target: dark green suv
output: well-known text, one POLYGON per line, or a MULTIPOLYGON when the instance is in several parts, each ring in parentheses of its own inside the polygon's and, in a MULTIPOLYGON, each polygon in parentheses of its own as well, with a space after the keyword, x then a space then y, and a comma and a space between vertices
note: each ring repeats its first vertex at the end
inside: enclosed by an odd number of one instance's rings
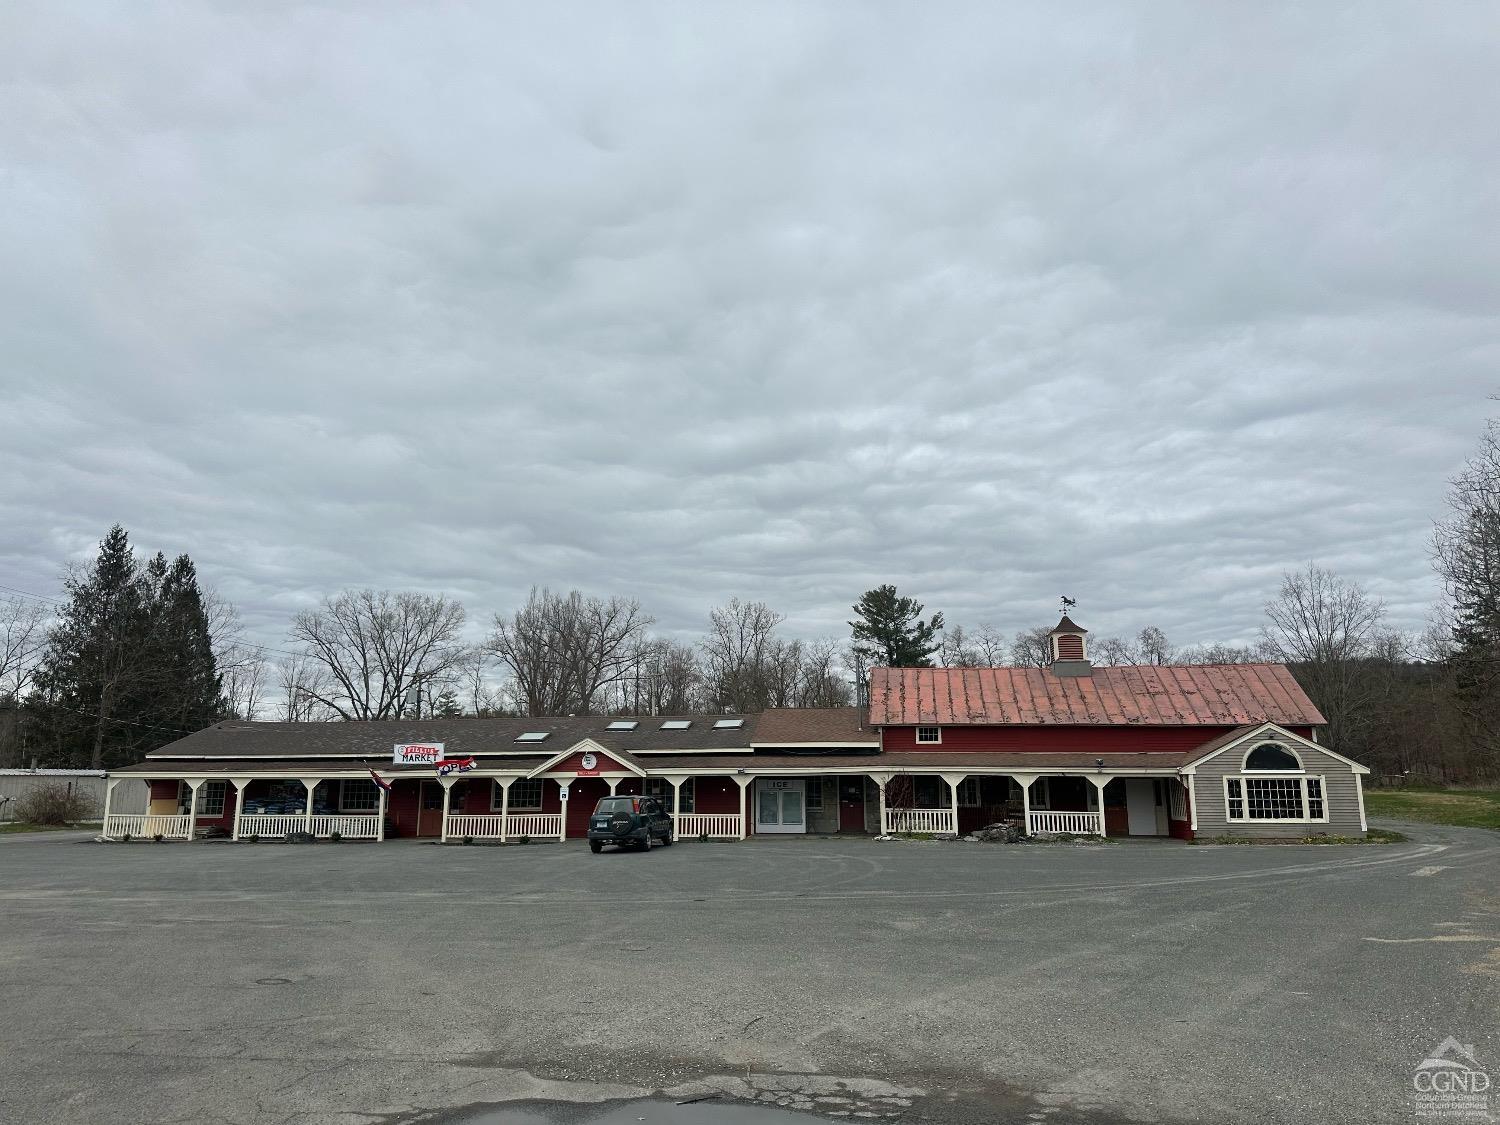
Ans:
POLYGON ((663 845, 672 845, 673 821, 658 799, 651 797, 613 796, 602 798, 591 815, 588 831, 589 849, 597 855, 606 844, 635 847, 643 851, 650 849, 652 838, 658 838, 663 845))

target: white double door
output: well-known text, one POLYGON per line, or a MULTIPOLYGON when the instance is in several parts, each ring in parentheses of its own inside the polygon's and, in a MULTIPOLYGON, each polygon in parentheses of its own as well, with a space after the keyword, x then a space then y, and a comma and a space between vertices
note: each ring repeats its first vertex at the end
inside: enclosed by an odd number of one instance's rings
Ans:
POLYGON ((805 782, 800 779, 773 779, 761 778, 756 781, 756 813, 755 832, 760 833, 806 833, 805 782))

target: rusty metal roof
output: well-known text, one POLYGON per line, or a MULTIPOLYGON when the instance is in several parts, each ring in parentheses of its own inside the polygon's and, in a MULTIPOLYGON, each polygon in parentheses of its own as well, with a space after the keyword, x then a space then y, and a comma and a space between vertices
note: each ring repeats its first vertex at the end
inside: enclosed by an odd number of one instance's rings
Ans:
POLYGON ((992 668, 874 668, 870 674, 870 723, 881 726, 928 724, 941 725, 1232 726, 1270 721, 1286 726, 1321 725, 1327 722, 1283 664, 1095 667, 1090 676, 1060 677, 1045 669, 1012 667, 992 668))

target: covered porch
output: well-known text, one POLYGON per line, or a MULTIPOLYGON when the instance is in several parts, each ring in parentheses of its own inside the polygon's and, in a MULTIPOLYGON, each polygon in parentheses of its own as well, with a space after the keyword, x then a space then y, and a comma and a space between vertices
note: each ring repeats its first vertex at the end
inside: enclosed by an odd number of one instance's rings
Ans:
POLYGON ((1060 773, 991 770, 982 773, 953 771, 871 773, 879 792, 881 835, 959 836, 993 823, 1015 824, 1028 836, 1076 835, 1190 837, 1186 782, 1172 771, 1125 772, 1118 770, 1060 773))

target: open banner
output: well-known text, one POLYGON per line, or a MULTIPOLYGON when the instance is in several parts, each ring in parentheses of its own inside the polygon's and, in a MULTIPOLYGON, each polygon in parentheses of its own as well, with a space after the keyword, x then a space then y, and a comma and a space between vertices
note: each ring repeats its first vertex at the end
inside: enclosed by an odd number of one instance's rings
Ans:
POLYGON ((435 767, 439 778, 454 773, 468 772, 476 768, 476 760, 472 757, 463 757, 461 758, 445 758, 436 762, 435 767))

